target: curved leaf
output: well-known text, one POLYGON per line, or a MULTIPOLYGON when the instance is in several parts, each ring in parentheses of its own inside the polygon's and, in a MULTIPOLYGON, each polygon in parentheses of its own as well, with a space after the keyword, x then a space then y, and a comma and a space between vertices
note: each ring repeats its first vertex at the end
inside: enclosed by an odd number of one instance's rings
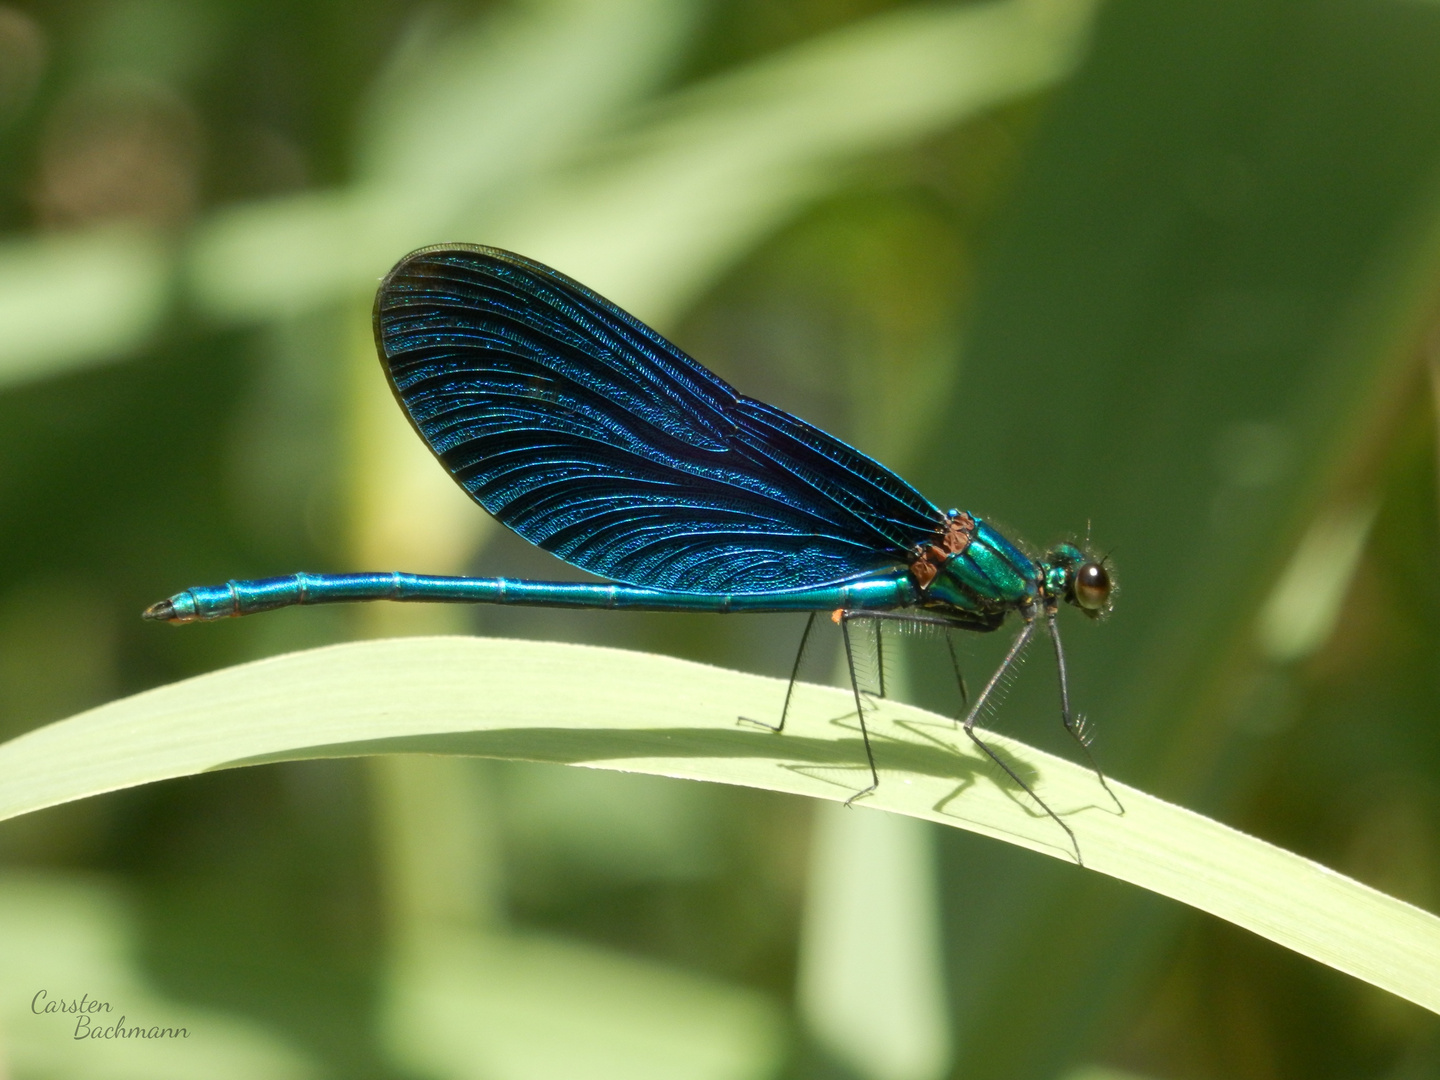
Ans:
MULTIPOLYGON (((241 665, 123 699, 26 734, 0 747, 0 820, 94 794, 184 775, 274 761, 384 753, 459 754, 553 762, 745 785, 843 802, 864 783, 863 756, 850 697, 842 690, 805 685, 797 692, 787 730, 780 735, 739 724, 736 716, 773 717, 785 688, 776 680, 648 654, 564 644, 458 637, 396 639, 345 644, 241 665)), ((1087 867, 1197 907, 1424 1006, 1440 1012, 1440 919, 1298 856, 1117 783, 1127 814, 1109 808, 1092 774, 1079 766, 994 735, 995 744, 1075 830, 1087 867)), ((905 705, 883 701, 871 720, 882 786, 861 804, 968 829, 1059 858, 1071 857, 1064 836, 957 733, 951 720, 905 705)))

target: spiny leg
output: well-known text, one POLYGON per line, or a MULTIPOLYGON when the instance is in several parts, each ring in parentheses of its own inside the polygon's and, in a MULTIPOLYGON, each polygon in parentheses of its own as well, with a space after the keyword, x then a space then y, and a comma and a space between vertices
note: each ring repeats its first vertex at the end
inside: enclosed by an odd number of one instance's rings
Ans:
MULTIPOLYGON (((931 616, 881 611, 854 610, 848 613, 848 618, 855 620, 868 620, 874 623, 877 636, 877 654, 879 654, 880 630, 885 622, 935 627, 944 631, 947 647, 963 706, 969 706, 968 688, 964 679, 953 640, 953 631, 957 625, 953 620, 931 616)), ((886 697, 883 679, 883 655, 879 655, 882 677, 880 697, 886 697)))
POLYGON ((815 623, 818 612, 811 612, 807 619, 794 660, 783 704, 779 723, 773 725, 760 720, 743 717, 738 718, 741 722, 751 724, 778 733, 783 731, 804 655, 810 635, 815 623))
POLYGON ((841 627, 848 671, 867 760, 872 777, 872 783, 867 787, 855 793, 845 803, 848 807, 858 799, 875 791, 878 787, 878 773, 863 711, 862 697, 856 676, 849 625, 853 613, 845 610, 841 615, 841 627))
POLYGON ((953 627, 957 625, 951 620, 938 617, 886 611, 858 609, 846 612, 849 618, 855 620, 868 620, 878 622, 884 621, 942 627, 953 627))
POLYGON ((963 676, 954 644, 952 629, 948 625, 945 630, 945 640, 962 702, 962 708, 968 706, 969 702, 968 688, 963 676))
POLYGON ((1046 612, 1047 628, 1053 644, 1056 658, 1060 693, 1062 723, 1080 747, 1101 785, 1114 802, 1122 816, 1125 812, 1123 805, 1109 786, 1090 749, 1081 725, 1073 719, 1068 692, 1068 678, 1064 651, 1059 633, 1055 607, 1047 605, 1046 612))
POLYGON ((983 688, 963 722, 963 728, 968 737, 987 755, 1002 768, 1007 775, 1037 803, 1041 809, 1061 827, 1070 839, 1077 863, 1083 865, 1077 840, 1072 830, 1000 756, 975 734, 974 728, 976 720, 1006 671, 1014 664, 1032 638, 1035 630, 1033 615, 1024 625, 1001 664, 983 688))
MULTIPOLYGON (((784 732, 786 718, 791 710, 791 701, 795 694, 795 686, 801 676, 801 665, 805 660, 805 651, 820 612, 811 612, 805 622, 805 629, 801 633, 801 644, 795 652, 795 661, 791 666, 791 681, 785 685, 785 703, 780 709, 780 724, 771 724, 745 716, 739 717, 740 723, 753 724, 770 732, 784 732)), ((876 624, 876 635, 880 634, 880 624, 885 621, 898 622, 918 622, 925 625, 950 627, 949 619, 939 619, 924 615, 899 615, 893 612, 854 611, 847 614, 850 619, 869 619, 876 624)), ((960 696, 965 697, 965 680, 960 682, 960 696)), ((949 660, 955 660, 955 652, 952 647, 949 660)), ((884 686, 882 682, 880 696, 884 698, 884 686)), ((881 671, 883 671, 883 657, 881 657, 881 671)), ((960 669, 956 666, 956 675, 960 669)))
POLYGON ((888 623, 936 627, 944 630, 963 700, 968 704, 968 691, 960 674, 958 662, 949 633, 955 626, 954 622, 947 619, 931 616, 883 611, 854 610, 846 613, 845 617, 851 620, 864 620, 872 623, 876 637, 875 644, 876 661, 879 672, 879 692, 874 695, 883 698, 889 697, 885 677, 885 660, 883 650, 883 626, 888 623))
POLYGON ((876 620, 872 620, 875 637, 875 648, 876 664, 878 676, 879 692, 878 696, 882 699, 887 698, 885 666, 883 622, 876 620))

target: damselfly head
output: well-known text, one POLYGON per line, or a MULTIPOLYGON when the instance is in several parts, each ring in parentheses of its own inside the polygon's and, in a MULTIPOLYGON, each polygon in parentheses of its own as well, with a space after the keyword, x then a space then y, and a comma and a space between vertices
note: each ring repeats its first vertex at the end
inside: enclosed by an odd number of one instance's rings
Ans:
POLYGON ((1109 613, 1114 591, 1114 582, 1104 558, 1096 558, 1072 544, 1067 543, 1059 545, 1047 554, 1044 562, 1046 591, 1051 597, 1071 603, 1093 619, 1109 613))

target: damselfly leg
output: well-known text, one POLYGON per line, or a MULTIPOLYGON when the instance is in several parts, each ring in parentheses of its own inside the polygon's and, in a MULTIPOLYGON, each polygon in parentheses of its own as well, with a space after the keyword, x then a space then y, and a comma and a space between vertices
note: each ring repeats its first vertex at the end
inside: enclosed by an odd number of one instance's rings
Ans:
MULTIPOLYGON (((883 648, 883 628, 886 623, 894 623, 942 627, 948 631, 952 624, 947 620, 935 617, 883 611, 856 610, 840 612, 840 623, 845 646, 847 669, 855 702, 857 716, 872 777, 871 785, 851 796, 846 805, 874 791, 878 786, 878 775, 872 746, 863 710, 865 692, 861 691, 850 629, 851 622, 864 621, 872 623, 875 636, 877 679, 880 690, 879 697, 885 697, 884 653, 883 648)), ((951 655, 963 695, 964 687, 952 646, 951 655)))
MULTIPOLYGON (((846 800, 847 805, 875 791, 879 782, 874 753, 864 713, 864 699, 870 692, 861 690, 861 681, 851 623, 857 621, 869 621, 874 628, 875 672, 879 698, 886 695, 885 661, 882 626, 885 620, 946 626, 945 620, 865 610, 841 610, 838 619, 842 634, 847 673, 855 705, 856 714, 872 782, 846 800)), ((793 664, 778 724, 773 724, 741 716, 740 721, 778 733, 783 731, 803 660, 817 617, 818 612, 809 614, 793 664)))
MULTIPOLYGON (((856 708, 856 712, 868 764, 872 779, 871 785, 853 794, 846 801, 845 805, 850 806, 858 799, 874 792, 878 787, 879 783, 874 754, 864 716, 862 696, 856 670, 849 623, 858 615, 864 615, 869 613, 841 611, 840 623, 848 672, 856 708)), ((877 623, 876 630, 877 643, 881 636, 877 623)))
POLYGON ((1053 644, 1056 660, 1059 684, 1062 723, 1079 746, 1102 787, 1115 803, 1121 815, 1125 814, 1125 808, 1108 784, 1091 751, 1084 730, 1083 718, 1077 719, 1072 715, 1069 698, 1067 669, 1064 652, 1058 628, 1056 607, 1053 603, 1046 606, 1047 628, 1053 644))
POLYGON ((968 690, 960 665, 954 643, 952 630, 949 625, 945 629, 945 640, 953 671, 955 677, 963 708, 968 706, 969 702, 968 690))
POLYGON ((771 724, 764 721, 741 716, 739 722, 753 725, 778 733, 783 732, 800 670, 810 637, 819 612, 811 612, 808 617, 797 649, 786 691, 778 724, 771 724))
POLYGON ((1071 828, 1045 803, 1025 780, 986 743, 975 732, 976 721, 1008 670, 1017 662, 1033 637, 1036 627, 1033 609, 1000 665, 981 691, 962 723, 966 735, 989 757, 1053 820, 1063 829, 1071 843, 1077 863, 1083 865, 1077 840, 1071 828))

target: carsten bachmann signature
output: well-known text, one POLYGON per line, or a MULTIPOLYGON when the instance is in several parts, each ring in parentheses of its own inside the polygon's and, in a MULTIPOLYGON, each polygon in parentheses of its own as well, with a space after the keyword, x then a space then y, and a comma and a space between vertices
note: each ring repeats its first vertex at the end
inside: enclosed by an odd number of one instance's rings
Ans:
POLYGON ((109 1002, 94 998, 85 993, 78 998, 51 997, 46 989, 41 989, 32 997, 31 1010, 35 1015, 58 1014, 75 1014, 76 1025, 72 1036, 73 1040, 98 1039, 166 1039, 189 1038, 190 1034, 187 1027, 126 1025, 127 1017, 122 1013, 114 1023, 107 1023, 108 1017, 100 1014, 111 1014, 115 1011, 109 1002))

